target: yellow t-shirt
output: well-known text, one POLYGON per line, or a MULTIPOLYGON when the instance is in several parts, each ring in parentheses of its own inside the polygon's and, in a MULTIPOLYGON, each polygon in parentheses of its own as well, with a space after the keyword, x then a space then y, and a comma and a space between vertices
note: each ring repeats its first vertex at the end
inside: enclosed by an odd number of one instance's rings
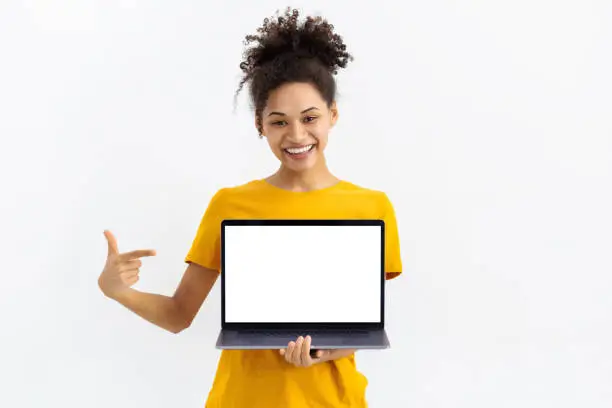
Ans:
MULTIPOLYGON (((201 222, 191 248, 185 260, 215 270, 220 270, 220 224, 223 219, 259 219, 282 218, 319 219, 383 219, 385 223, 385 270, 387 279, 394 278, 402 272, 398 233, 394 209, 385 193, 361 187, 343 180, 333 186, 308 192, 294 192, 276 187, 261 178, 239 186, 220 189, 212 198, 201 222)), ((306 368, 294 366, 286 362, 277 350, 224 350, 221 354, 215 379, 208 397, 206 408, 273 408, 366 407, 365 394, 367 379, 357 370, 354 355, 332 361, 316 364, 306 368)))

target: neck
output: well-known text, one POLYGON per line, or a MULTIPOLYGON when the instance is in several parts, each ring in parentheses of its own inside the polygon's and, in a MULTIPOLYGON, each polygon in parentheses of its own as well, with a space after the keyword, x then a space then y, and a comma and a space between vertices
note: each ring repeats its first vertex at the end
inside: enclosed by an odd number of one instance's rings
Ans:
POLYGON ((282 165, 272 176, 268 177, 267 181, 278 187, 288 190, 299 192, 310 191, 329 187, 337 183, 339 179, 333 175, 324 163, 320 165, 303 172, 296 172, 282 165))

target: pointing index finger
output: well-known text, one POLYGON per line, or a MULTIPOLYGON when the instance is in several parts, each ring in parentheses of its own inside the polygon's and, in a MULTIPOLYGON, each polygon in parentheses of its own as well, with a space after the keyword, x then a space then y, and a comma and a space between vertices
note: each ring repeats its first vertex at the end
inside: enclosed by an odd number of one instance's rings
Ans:
POLYGON ((120 254, 118 257, 120 261, 124 261, 136 259, 144 257, 155 256, 156 254, 156 250, 152 250, 148 249, 150 250, 137 250, 120 254))

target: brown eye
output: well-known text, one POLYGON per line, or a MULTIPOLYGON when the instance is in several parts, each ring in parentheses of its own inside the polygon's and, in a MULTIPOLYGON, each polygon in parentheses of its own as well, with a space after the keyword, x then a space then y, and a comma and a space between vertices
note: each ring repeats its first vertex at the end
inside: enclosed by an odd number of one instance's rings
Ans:
POLYGON ((305 121, 307 122, 311 122, 315 120, 316 118, 317 117, 309 116, 307 117, 305 117, 305 121))
POLYGON ((281 126, 286 122, 284 121, 276 121, 278 122, 273 122, 272 125, 277 126, 281 126))

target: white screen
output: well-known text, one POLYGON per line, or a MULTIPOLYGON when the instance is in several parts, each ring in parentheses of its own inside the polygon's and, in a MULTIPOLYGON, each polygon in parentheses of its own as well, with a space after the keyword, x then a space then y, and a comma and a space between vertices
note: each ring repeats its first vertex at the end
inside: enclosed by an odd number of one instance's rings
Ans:
POLYGON ((343 322, 381 322, 381 226, 353 226, 345 225, 323 226, 305 225, 301 226, 273 225, 226 225, 225 230, 225 299, 226 322, 234 323, 271 322, 285 323, 320 322, 324 323, 343 322))

